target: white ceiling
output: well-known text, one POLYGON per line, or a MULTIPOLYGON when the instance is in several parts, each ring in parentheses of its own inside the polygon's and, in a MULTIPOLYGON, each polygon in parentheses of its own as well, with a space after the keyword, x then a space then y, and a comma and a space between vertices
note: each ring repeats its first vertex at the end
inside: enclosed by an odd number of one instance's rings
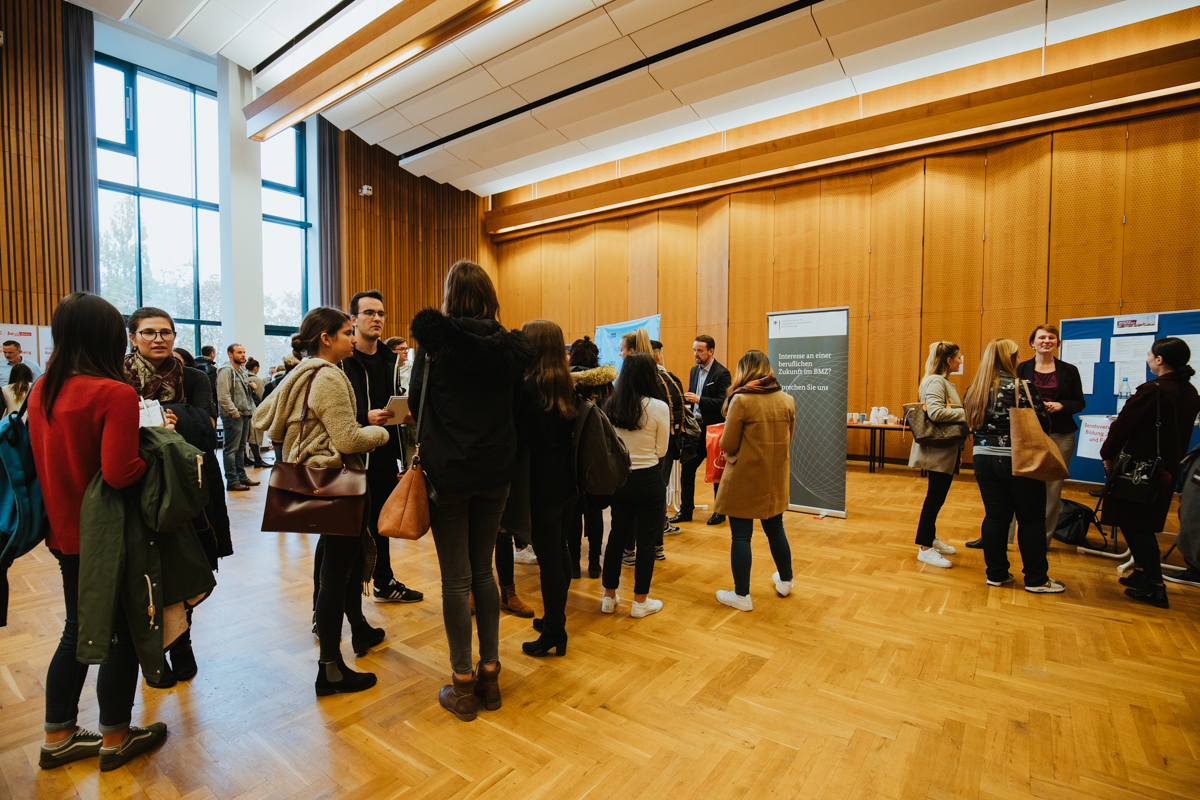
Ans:
MULTIPOLYGON (((407 171, 484 195, 810 107, 1150 18, 1199 4, 1194 0, 827 0, 521 114, 401 161, 407 171)), ((330 122, 398 155, 606 73, 787 4, 787 0, 523 0, 490 22, 417 59, 322 113, 330 122)))

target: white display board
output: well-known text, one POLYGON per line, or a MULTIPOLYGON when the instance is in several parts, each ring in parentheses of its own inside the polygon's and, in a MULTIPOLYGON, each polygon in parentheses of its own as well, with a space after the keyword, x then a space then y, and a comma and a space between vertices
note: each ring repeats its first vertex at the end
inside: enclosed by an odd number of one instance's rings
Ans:
POLYGON ((40 353, 38 343, 38 326, 14 325, 2 325, 0 329, 0 343, 7 341, 18 341, 21 345, 23 359, 35 362, 44 367, 39 357, 40 353))

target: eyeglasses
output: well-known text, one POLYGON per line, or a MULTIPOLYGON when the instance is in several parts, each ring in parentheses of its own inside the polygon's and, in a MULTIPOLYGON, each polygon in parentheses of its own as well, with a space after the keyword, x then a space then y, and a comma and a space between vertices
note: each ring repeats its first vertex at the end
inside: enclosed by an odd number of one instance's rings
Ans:
POLYGON ((148 329, 136 331, 142 341, 151 342, 160 338, 164 341, 171 341, 176 337, 176 332, 171 330, 153 330, 148 329))
POLYGON ((385 319, 387 316, 387 312, 383 311, 367 310, 360 311, 358 315, 370 318, 377 318, 381 320, 385 319))

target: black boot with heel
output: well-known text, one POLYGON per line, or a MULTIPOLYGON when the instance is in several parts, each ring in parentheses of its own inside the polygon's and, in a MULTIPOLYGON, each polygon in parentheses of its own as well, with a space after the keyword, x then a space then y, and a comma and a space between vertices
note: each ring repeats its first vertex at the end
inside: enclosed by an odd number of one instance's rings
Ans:
POLYGON ((543 632, 537 640, 530 642, 522 643, 522 649, 525 654, 535 657, 546 657, 553 649, 555 656, 565 656, 568 637, 566 631, 556 634, 543 632))

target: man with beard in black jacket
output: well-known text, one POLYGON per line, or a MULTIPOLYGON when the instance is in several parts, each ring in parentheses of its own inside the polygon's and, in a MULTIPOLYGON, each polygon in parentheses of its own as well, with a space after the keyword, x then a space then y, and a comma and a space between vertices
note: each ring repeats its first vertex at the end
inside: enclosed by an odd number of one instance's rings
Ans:
POLYGON ((368 455, 367 476, 369 492, 368 528, 376 544, 377 554, 373 576, 373 601, 378 602, 417 602, 423 600, 423 593, 407 587, 395 579, 390 560, 389 539, 378 534, 378 521, 381 509, 396 486, 400 469, 399 464, 404 458, 399 425, 403 420, 394 419, 386 409, 391 397, 404 394, 396 354, 382 344, 383 328, 386 317, 382 293, 377 290, 356 293, 350 300, 350 313, 356 339, 355 350, 351 358, 344 359, 340 365, 350 380, 355 394, 358 420, 361 425, 386 426, 390 436, 388 443, 368 455))

